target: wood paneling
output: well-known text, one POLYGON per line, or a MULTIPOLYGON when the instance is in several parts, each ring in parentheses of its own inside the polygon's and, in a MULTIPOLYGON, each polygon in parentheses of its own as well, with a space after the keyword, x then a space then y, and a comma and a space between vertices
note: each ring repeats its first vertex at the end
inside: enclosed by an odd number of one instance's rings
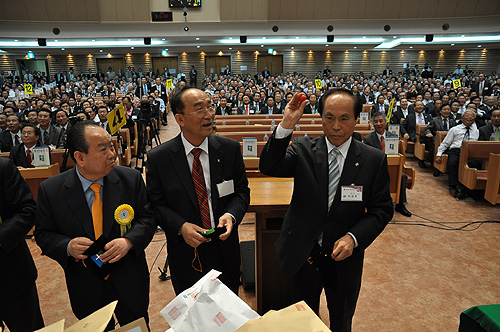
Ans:
POLYGON ((217 74, 221 73, 222 69, 226 67, 226 65, 230 65, 231 61, 230 56, 205 56, 205 72, 210 74, 211 73, 217 74), (213 73, 211 70, 213 67, 213 73))
POLYGON ((152 58, 153 64, 153 69, 155 73, 156 73, 158 69, 160 73, 164 73, 164 68, 171 69, 176 69, 177 72, 178 70, 178 57, 154 57, 152 58))
MULTIPOLYGON (((443 52, 433 50, 422 52, 418 50, 402 51, 369 51, 329 52, 296 52, 288 51, 277 56, 261 55, 255 52, 237 52, 230 55, 230 66, 233 74, 248 73, 252 75, 263 70, 256 65, 266 57, 273 59, 283 59, 283 73, 299 72, 312 79, 318 71, 322 71, 328 65, 335 75, 345 73, 349 74, 362 71, 366 74, 373 73, 381 73, 388 64, 394 73, 403 72, 403 63, 410 62, 412 67, 417 63, 422 70, 425 61, 429 63, 435 73, 446 73, 454 71, 457 64, 468 65, 471 70, 488 74, 494 71, 500 72, 500 50, 496 49, 483 50, 479 49, 475 50, 447 50, 443 52), (242 71, 240 66, 247 66, 247 70, 242 71)), ((115 58, 120 58, 124 57, 125 61, 122 71, 129 66, 133 67, 137 72, 140 67, 146 74, 153 64, 155 73, 158 67, 161 72, 164 67, 163 63, 157 67, 154 63, 163 59, 178 63, 177 68, 186 74, 187 78, 192 64, 197 68, 199 83, 205 74, 205 54, 196 52, 182 54, 177 57, 159 58, 154 59, 144 54, 129 54, 121 55, 117 54, 115 58)), ((90 69, 96 73, 96 57, 85 55, 76 55, 70 56, 58 55, 47 57, 50 72, 52 76, 59 71, 69 71, 70 67, 74 67, 75 73, 86 72, 90 69)), ((21 56, 1 55, 0 60, 0 71, 16 70, 16 59, 25 59, 21 56)), ((216 53, 209 53, 208 56, 218 57, 216 53)), ((277 73, 268 66, 272 73, 277 73)), ((103 71, 108 71, 106 66, 103 71)))
POLYGON ((281 55, 259 55, 257 58, 257 70, 259 73, 263 71, 266 67, 270 71, 271 75, 274 75, 279 74, 283 72, 283 56, 281 55))
POLYGON ((97 69, 101 69, 104 74, 108 71, 109 67, 111 67, 113 72, 117 73, 120 68, 123 73, 125 70, 125 62, 123 58, 98 58, 97 61, 97 69))

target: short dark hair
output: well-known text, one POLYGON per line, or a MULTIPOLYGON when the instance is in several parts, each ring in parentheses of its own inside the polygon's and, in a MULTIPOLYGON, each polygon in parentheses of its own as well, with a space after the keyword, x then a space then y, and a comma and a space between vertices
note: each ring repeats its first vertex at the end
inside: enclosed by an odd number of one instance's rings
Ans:
POLYGON ((329 90, 320 98, 318 107, 318 111, 321 116, 322 116, 326 99, 332 95, 336 94, 340 94, 348 96, 352 99, 353 103, 353 109, 356 120, 358 118, 362 110, 362 104, 361 99, 356 97, 350 90, 343 88, 336 88, 338 89, 333 89, 329 90))
POLYGON ((385 120, 386 118, 386 114, 382 112, 378 111, 376 112, 372 115, 372 119, 373 121, 376 117, 380 117, 380 116, 384 118, 385 120))
POLYGON ((56 117, 59 112, 63 112, 68 118, 70 116, 66 113, 67 112, 61 109, 57 109, 54 114, 55 114, 56 117))
POLYGON ((85 136, 85 132, 86 128, 91 126, 99 128, 99 125, 93 121, 87 120, 85 121, 77 122, 71 129, 68 133, 67 138, 67 145, 69 153, 72 159, 76 162, 74 155, 75 151, 79 151, 87 154, 89 148, 87 140, 85 136))
POLYGON ((175 93, 171 98, 170 103, 172 111, 174 115, 179 114, 183 114, 183 113, 185 106, 182 100, 182 96, 187 90, 194 89, 201 91, 203 90, 187 86, 185 86, 175 93))
POLYGON ((28 123, 24 123, 26 124, 23 124, 21 128, 21 133, 23 129, 27 127, 30 127, 34 129, 34 132, 36 136, 41 136, 41 131, 39 127, 32 125, 34 124, 28 123))

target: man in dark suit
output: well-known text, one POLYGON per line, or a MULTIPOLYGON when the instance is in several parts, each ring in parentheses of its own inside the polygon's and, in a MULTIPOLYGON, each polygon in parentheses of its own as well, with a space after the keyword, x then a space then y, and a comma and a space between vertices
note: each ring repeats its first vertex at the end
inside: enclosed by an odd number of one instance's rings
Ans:
POLYGON ((148 83, 147 82, 146 77, 142 77, 141 80, 141 82, 137 87, 135 91, 135 96, 139 97, 137 98, 142 98, 143 95, 147 95, 150 93, 151 89, 148 83))
POLYGON ((30 168, 35 167, 32 165, 33 157, 33 148, 38 147, 47 147, 41 144, 38 140, 40 136, 40 129, 31 124, 24 124, 21 130, 22 143, 18 145, 12 147, 10 151, 9 158, 13 161, 16 166, 26 168, 30 168))
POLYGON ((41 132, 40 138, 40 142, 47 146, 51 146, 51 148, 55 148, 60 149, 64 148, 64 140, 65 136, 63 135, 62 130, 51 123, 51 114, 50 110, 46 108, 42 108, 38 113, 38 121, 41 132))
POLYGON ((267 104, 261 109, 260 114, 281 114, 281 111, 275 108, 274 99, 274 97, 270 96, 268 97, 267 98, 267 104))
POLYGON ((309 101, 306 105, 304 109, 304 114, 316 114, 318 111, 318 106, 317 97, 315 94, 311 94, 309 97, 309 101))
POLYGON ((383 230, 393 215, 393 206, 389 186, 389 175, 386 155, 381 151, 352 139, 356 120, 362 108, 362 103, 347 89, 333 89, 327 91, 321 99, 319 110, 325 135, 317 138, 307 137, 296 137, 288 148, 292 132, 301 117, 306 101, 299 102, 299 94, 295 94, 285 110, 283 119, 263 149, 260 159, 260 171, 268 176, 294 177, 294 190, 290 206, 285 216, 276 247, 278 262, 283 271, 292 276, 294 301, 304 300, 318 314, 321 290, 325 289, 330 315, 330 328, 334 331, 351 331, 351 325, 361 284, 364 251, 383 230))
POLYGON ((270 72, 266 66, 262 72, 262 76, 265 78, 267 78, 271 75, 270 72))
POLYGON ((197 72, 195 68, 195 66, 191 66, 191 69, 189 73, 190 79, 190 86, 195 87, 197 86, 197 72))
POLYGON ((219 105, 216 109, 216 115, 230 115, 232 114, 232 110, 230 106, 227 106, 227 98, 224 96, 223 95, 220 99, 220 101, 219 105))
POLYGON ((240 115, 252 115, 256 114, 256 111, 253 105, 251 104, 250 97, 246 95, 244 95, 242 99, 243 101, 243 105, 237 108, 237 114, 240 115))
POLYGON ((0 158, 0 266, 1 270, 0 277, 0 331, 4 322, 11 332, 30 332, 44 327, 35 281, 37 277, 37 270, 24 237, 34 225, 36 204, 28 186, 15 166, 11 161, 5 158, 0 158))
POLYGON ((215 113, 209 97, 201 90, 187 87, 180 90, 171 99, 172 110, 182 131, 178 136, 148 152, 147 174, 148 192, 159 224, 165 231, 167 238, 168 261, 171 273, 174 290, 178 294, 191 286, 213 268, 222 272, 221 281, 237 294, 239 285, 240 263, 240 253, 237 227, 241 221, 248 207, 250 198, 247 178, 241 152, 240 144, 236 141, 212 134, 212 126, 215 113), (226 227, 223 234, 209 241, 199 233, 206 230, 226 227))
POLYGON ((413 105, 409 105, 407 99, 403 97, 400 101, 400 106, 394 107, 392 115, 390 121, 391 124, 402 124, 402 123, 406 118, 409 114, 411 114, 415 112, 414 107, 413 105))
POLYGON ((283 114, 285 108, 287 103, 286 101, 282 99, 282 95, 281 92, 277 91, 275 94, 274 104, 275 114, 283 114))
POLYGON ((158 76, 155 80, 155 84, 151 86, 151 90, 150 93, 154 92, 156 89, 158 92, 159 97, 163 100, 164 104, 167 105, 168 101, 168 96, 167 91, 165 85, 161 82, 161 78, 159 77, 158 76))
MULTIPOLYGON (((386 129, 387 125, 386 117, 385 113, 377 112, 372 116, 372 120, 375 131, 367 135, 363 139, 364 143, 381 150, 385 152, 385 139, 389 137, 386 129)), ((399 203, 395 205, 395 210, 404 216, 409 217, 413 216, 409 210, 408 210, 404 204, 407 202, 406 195, 407 182, 408 178, 406 174, 402 171, 401 178, 401 183, 400 190, 399 203)))
POLYGON ((479 140, 482 141, 490 141, 492 137, 493 137, 495 141, 500 141, 500 110, 498 109, 497 109, 492 112, 491 119, 491 123, 479 128, 479 140))
POLYGON ((21 139, 20 122, 19 118, 15 115, 9 115, 7 118, 7 126, 8 130, 5 130, 0 133, 1 148, 1 152, 10 152, 12 147, 21 143, 21 139))
POLYGON ((472 92, 476 92, 479 96, 483 98, 486 96, 490 96, 492 90, 491 85, 489 81, 485 80, 485 76, 482 72, 478 77, 478 80, 471 85, 471 90, 472 92))
POLYGON ((401 127, 401 134, 405 140, 410 140, 415 142, 417 125, 422 124, 429 124, 431 120, 430 115, 423 113, 424 107, 422 101, 415 101, 415 113, 409 113, 407 117, 403 121, 401 127))
MULTIPOLYGON (((65 271, 66 283, 73 311, 76 317, 81 319, 114 300, 119 300, 115 313, 121 326, 142 317, 148 321, 149 289, 149 275, 144 250, 152 239, 155 229, 154 215, 150 209, 145 186, 141 174, 135 170, 126 167, 114 166, 116 154, 109 134, 92 121, 85 121, 76 124, 68 134, 68 146, 70 155, 77 165, 73 169, 44 181, 39 187, 36 218, 35 236, 43 254, 57 261, 65 271), (97 256, 88 257, 83 253, 102 235, 105 244, 97 256), (109 270, 103 274, 97 274, 94 259, 100 259, 109 270)), ((111 321, 106 330, 114 329, 114 320, 111 321)))
MULTIPOLYGON (((432 118, 428 126, 425 131, 421 136, 421 141, 425 144, 425 148, 428 152, 429 150, 426 160, 432 164, 433 164, 434 155, 435 147, 435 137, 437 131, 448 131, 450 128, 455 126, 456 124, 455 120, 451 116, 451 105, 447 104, 441 107, 441 111, 439 116, 432 118)), ((439 175, 437 172, 435 175, 439 175)))

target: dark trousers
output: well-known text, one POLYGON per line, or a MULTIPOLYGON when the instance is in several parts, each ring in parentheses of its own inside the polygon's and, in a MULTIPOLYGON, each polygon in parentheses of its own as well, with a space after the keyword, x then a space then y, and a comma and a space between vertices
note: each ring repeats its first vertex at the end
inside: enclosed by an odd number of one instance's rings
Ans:
MULTIPOLYGON (((350 332, 352 327, 352 320, 355 310, 360 288, 360 284, 356 287, 352 289, 335 290, 325 286, 318 271, 306 261, 297 274, 292 276, 293 294, 293 303, 304 300, 317 315, 319 312, 320 297, 323 287, 325 291, 330 319, 330 328, 332 332, 350 332)), ((333 260, 331 264, 335 264, 333 260)))
MULTIPOLYGON (((459 184, 458 175, 459 171, 460 153, 460 148, 453 148, 455 149, 450 149, 445 152, 448 154, 447 168, 448 178, 449 187, 457 187, 459 184)), ((478 160, 468 160, 468 167, 474 168, 481 169, 481 162, 478 160)))
POLYGON ((426 158, 426 159, 432 166, 434 161, 435 143, 435 137, 429 138, 424 135, 423 134, 420 138, 422 143, 423 142, 425 146, 425 150, 429 151, 428 152, 426 158))
POLYGON ((44 324, 43 318, 40 310, 38 294, 35 282, 31 285, 27 285, 25 290, 20 290, 15 288, 10 290, 6 289, 2 289, 0 295, 0 326, 2 326, 2 321, 5 323, 11 332, 31 332, 43 328, 44 324))
POLYGON ((401 182, 400 191, 399 204, 402 204, 406 202, 407 201, 406 196, 407 183, 408 179, 407 175, 404 173, 402 173, 401 176, 401 182))

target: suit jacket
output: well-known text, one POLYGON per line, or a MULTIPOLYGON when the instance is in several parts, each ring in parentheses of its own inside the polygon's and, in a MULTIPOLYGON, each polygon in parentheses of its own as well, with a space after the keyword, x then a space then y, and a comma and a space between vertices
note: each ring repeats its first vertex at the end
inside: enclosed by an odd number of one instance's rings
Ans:
MULTIPOLYGON (((482 96, 490 96, 492 92, 492 88, 490 82, 487 80, 485 80, 484 83, 483 93, 482 96)), ((479 82, 473 82, 471 85, 471 91, 473 91, 477 93, 479 96, 479 82)))
POLYGON ((216 115, 231 115, 232 113, 232 109, 231 107, 226 105, 226 106, 223 110, 221 106, 218 106, 216 109, 216 115), (223 112, 224 110, 224 114, 223 112))
POLYGON ((339 289, 351 288, 360 283, 361 279, 364 251, 382 231, 393 216, 393 206, 389 186, 389 175, 386 155, 381 151, 353 139, 346 158, 337 191, 330 210, 328 210, 328 160, 325 136, 315 137, 299 137, 294 139, 289 148, 288 145, 292 134, 283 139, 276 139, 273 133, 262 152, 260 159, 260 169, 263 174, 280 177, 294 177, 294 190, 289 208, 285 215, 279 237, 276 243, 276 253, 280 267, 286 273, 290 275, 296 274, 309 256, 321 233, 323 233, 323 251, 331 254, 335 241, 350 232, 355 236, 359 244, 350 257, 340 262, 331 261, 336 267, 335 281, 339 289), (341 202, 341 187, 353 184, 363 186, 363 198, 361 202, 341 202))
MULTIPOLYGON (((64 148, 65 140, 65 136, 61 128, 57 127, 54 125, 50 124, 50 129, 48 142, 44 142, 45 145, 54 145, 57 149, 61 149, 64 148)), ((39 139, 39 142, 42 143, 42 134, 39 139)), ((40 130, 42 130, 41 127, 40 130)))
POLYGON ((37 270, 25 240, 24 237, 34 225, 36 204, 33 198, 31 191, 18 170, 11 160, 4 158, 0 158, 0 217, 2 221, 0 224, 0 267, 2 272, 0 274, 0 292, 3 293, 13 289, 26 290, 30 284, 34 283, 37 277, 37 270))
MULTIPOLYGON (((188 279, 195 282, 211 268, 209 264, 203 264, 203 273, 195 271, 191 264, 194 257, 193 248, 186 244, 182 236, 178 235, 181 227, 185 222, 202 225, 200 210, 181 135, 148 151, 147 175, 148 191, 157 218, 157 222, 165 231, 167 238, 167 248, 169 255, 169 262, 175 289, 176 278, 188 279)), ((230 268, 225 271, 226 277, 233 276, 237 286, 239 279, 240 261, 238 231, 238 225, 241 221, 248 207, 250 198, 247 178, 240 145, 237 141, 212 134, 208 139, 211 191, 211 206, 216 226, 219 218, 227 212, 235 217, 235 223, 230 236, 226 241, 214 241, 200 245, 197 249, 203 263, 206 255, 213 255, 215 250, 220 261, 230 268), (234 186, 234 193, 219 198, 217 184, 225 181, 233 180, 234 186)))
MULTIPOLYGON (((374 103, 376 104, 373 104, 371 112, 372 116, 377 112, 381 111, 380 105, 378 103, 374 103)), ((389 106, 384 104, 383 107, 383 112, 386 113, 388 112, 389 106)))
MULTIPOLYGON (((438 117, 433 117, 424 133, 424 135, 430 133, 434 136, 436 136, 436 132, 439 131, 443 131, 445 130, 443 126, 443 120, 441 116, 436 116, 438 117)), ((448 119, 448 130, 452 127, 456 125, 456 124, 455 120, 450 117, 448 119)))
MULTIPOLYGON (((311 103, 307 103, 304 109, 304 114, 313 114, 313 109, 311 105, 309 104, 311 103)), ((314 109, 315 113, 319 112, 318 111, 318 107, 319 105, 317 102, 314 109)))
POLYGON ((493 123, 492 125, 491 123, 479 128, 479 140, 482 141, 489 141, 491 137, 492 134, 494 133, 493 128, 493 123))
MULTIPOLYGON (((143 85, 141 84, 142 85, 138 85, 135 91, 135 97, 136 95, 139 99, 140 98, 145 94, 144 91, 143 85)), ((150 85, 147 82, 146 84, 147 95, 148 94, 152 93, 150 85)))
MULTIPOLYGON (((13 147, 12 146, 10 153, 9 158, 13 161, 15 165, 19 167, 20 166, 25 168, 34 167, 28 164, 24 143, 22 143, 13 147)), ((42 144, 38 141, 35 145, 35 147, 46 147, 48 146, 42 144)))
POLYGON ((272 112, 275 114, 283 114, 285 108, 287 103, 286 102, 285 100, 281 100, 280 103, 275 102, 274 107, 274 111, 275 109, 276 113, 272 112), (278 106, 279 103, 279 108, 278 106))
MULTIPOLYGON (((246 113, 246 109, 245 111, 246 106, 241 106, 237 108, 237 114, 240 115, 245 115, 246 113)), ((257 113, 254 106, 251 103, 247 106, 249 106, 249 115, 257 114, 257 113)))
MULTIPOLYGON (((264 106, 262 109, 261 107, 260 114, 269 114, 269 106, 264 106)), ((272 108, 272 110, 271 114, 281 114, 280 110, 276 109, 274 105, 272 108)))
MULTIPOLYGON (((417 122, 416 117, 416 113, 409 113, 407 117, 403 122, 401 125, 401 135, 404 136, 404 134, 408 133, 412 141, 415 141, 416 136, 417 122)), ((432 119, 430 115, 423 113, 425 124, 429 124, 430 123, 432 119)))
MULTIPOLYGON (((1 152, 10 152, 11 148, 14 146, 10 132, 10 130, 5 130, 0 133, 1 148, 1 152)), ((21 138, 19 138, 20 143, 21 142, 21 138)), ((19 130, 19 136, 20 134, 20 128, 19 130)))
MULTIPOLYGON (((154 84, 150 86, 151 90, 151 92, 155 92, 153 91, 158 90, 159 94, 159 97, 164 101, 165 105, 167 104, 168 100, 168 96, 167 91, 165 85, 164 85, 160 83, 160 88, 155 84, 154 84)), ((149 90, 148 91, 149 93, 149 90)))
MULTIPOLYGON (((393 109, 393 113, 391 117, 390 123, 393 124, 399 124, 403 123, 401 121, 405 119, 405 117, 402 111, 400 106, 397 106, 396 110, 394 111, 393 109)), ((409 105, 408 108, 408 115, 415 112, 413 105, 409 105)))
MULTIPOLYGON (((74 313, 80 319, 100 308, 101 294, 104 283, 91 268, 86 268, 83 264, 67 254, 67 247, 70 240, 76 237, 85 237, 95 241, 91 211, 88 206, 75 167, 65 172, 45 180, 39 187, 36 217, 35 236, 43 254, 57 261, 65 272, 67 288, 74 313)), ((121 237, 120 226, 115 220, 114 215, 116 208, 124 203, 130 205, 134 211, 134 218, 129 229, 124 236, 133 243, 133 248, 114 266, 106 283, 111 282, 119 295, 121 303, 133 312, 140 312, 147 309, 149 301, 149 275, 144 251, 153 237, 155 229, 154 216, 150 208, 144 183, 140 173, 127 167, 115 166, 111 173, 104 177, 103 196, 103 236, 109 241, 121 237)))
POLYGON ((374 131, 367 135, 363 138, 363 142, 368 145, 376 148, 380 150, 382 149, 381 143, 376 132, 374 131))

